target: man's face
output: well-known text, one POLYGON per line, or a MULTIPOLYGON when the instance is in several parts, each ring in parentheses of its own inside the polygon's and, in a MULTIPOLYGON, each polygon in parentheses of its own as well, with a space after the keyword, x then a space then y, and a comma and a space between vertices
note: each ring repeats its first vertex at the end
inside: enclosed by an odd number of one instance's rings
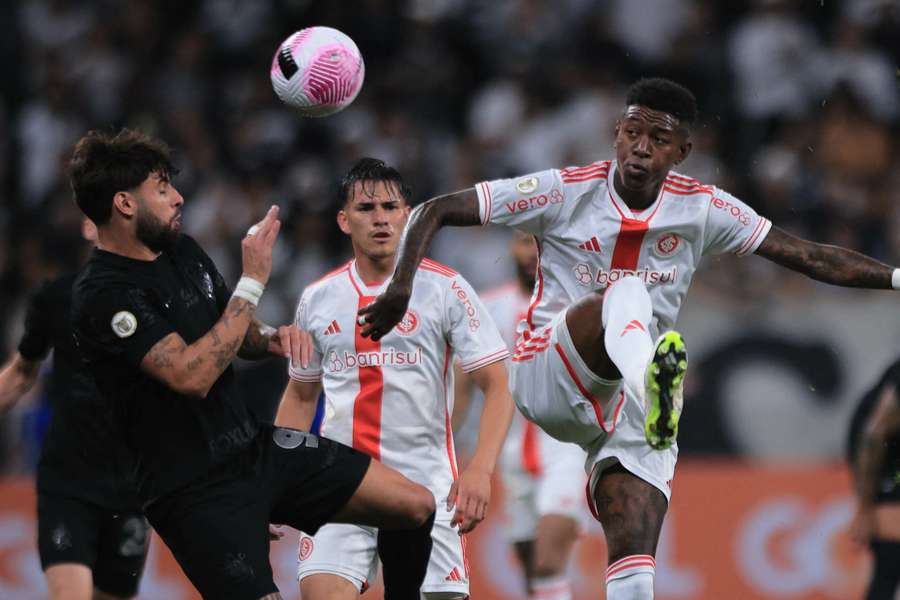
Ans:
POLYGON ((396 253, 398 243, 410 211, 397 186, 390 182, 376 181, 356 181, 351 191, 344 207, 338 214, 338 224, 342 231, 351 237, 355 252, 360 252, 373 259, 381 259, 391 257, 396 253))
POLYGON ((178 238, 181 229, 183 198, 167 177, 158 173, 151 173, 133 194, 138 198, 138 208, 136 214, 136 234, 139 240, 154 252, 160 252, 173 247, 178 238))
POLYGON ((685 159, 690 152, 691 144, 687 131, 672 114, 650 109, 640 105, 629 105, 616 127, 615 147, 618 166, 617 175, 626 189, 633 191, 651 191, 664 179, 671 168, 685 159))
POLYGON ((536 273, 538 258, 537 247, 533 237, 516 230, 515 229, 511 243, 511 253, 515 263, 517 275, 521 281, 529 282, 532 288, 536 273))

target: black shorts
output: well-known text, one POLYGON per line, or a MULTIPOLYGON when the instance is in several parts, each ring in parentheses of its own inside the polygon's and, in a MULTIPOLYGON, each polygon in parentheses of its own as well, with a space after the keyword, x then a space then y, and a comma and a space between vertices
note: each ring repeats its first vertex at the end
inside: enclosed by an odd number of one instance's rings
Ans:
POLYGON ((128 597, 136 595, 146 559, 150 539, 148 522, 140 512, 116 511, 88 502, 46 491, 38 491, 38 546, 42 570, 60 563, 74 563, 88 566, 92 571, 93 583, 96 588, 111 595, 128 597))
POLYGON ((219 600, 254 600, 277 591, 269 562, 268 523, 281 523, 312 534, 330 519, 354 494, 369 467, 370 457, 344 445, 300 431, 269 426, 263 429, 248 449, 227 464, 219 467, 206 478, 170 494, 148 506, 146 512, 151 524, 167 545, 190 580, 204 598, 219 600))

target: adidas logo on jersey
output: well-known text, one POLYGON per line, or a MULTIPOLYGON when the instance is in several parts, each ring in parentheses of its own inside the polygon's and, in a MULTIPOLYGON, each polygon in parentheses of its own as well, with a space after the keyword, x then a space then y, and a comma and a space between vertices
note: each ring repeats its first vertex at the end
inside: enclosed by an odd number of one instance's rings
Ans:
POLYGON ((460 574, 458 567, 454 567, 450 573, 445 579, 445 581, 463 581, 464 579, 460 574))
POLYGON ((324 335, 330 335, 340 333, 341 329, 339 325, 336 320, 333 320, 329 326, 324 330, 324 335))
POLYGON ((600 253, 602 252, 599 242, 595 236, 588 240, 578 245, 578 248, 589 252, 600 253))

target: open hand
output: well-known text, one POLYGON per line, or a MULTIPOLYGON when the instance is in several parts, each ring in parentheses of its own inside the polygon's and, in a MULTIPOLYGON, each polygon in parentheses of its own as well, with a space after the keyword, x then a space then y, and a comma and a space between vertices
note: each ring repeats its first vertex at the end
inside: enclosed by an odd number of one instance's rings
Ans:
POLYGON ((255 280, 262 284, 266 284, 270 275, 272 266, 272 250, 282 222, 277 219, 279 211, 278 207, 273 205, 262 220, 258 223, 250 227, 247 234, 242 241, 242 274, 255 280))
POLYGON ((485 470, 471 464, 459 477, 452 485, 447 498, 447 511, 453 510, 455 506, 455 512, 451 521, 451 527, 457 527, 460 535, 470 532, 485 518, 487 507, 490 501, 491 489, 490 474, 485 470))
POLYGON ((308 368, 313 349, 313 343, 312 336, 307 332, 299 329, 294 325, 285 325, 279 327, 269 338, 268 352, 274 355, 287 357, 295 367, 308 368))

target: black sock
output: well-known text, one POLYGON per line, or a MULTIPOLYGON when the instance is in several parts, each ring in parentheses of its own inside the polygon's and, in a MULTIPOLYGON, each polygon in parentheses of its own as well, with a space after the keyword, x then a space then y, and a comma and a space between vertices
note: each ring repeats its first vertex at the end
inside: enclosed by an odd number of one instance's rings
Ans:
POLYGON ((873 571, 865 600, 893 600, 900 585, 900 570, 898 566, 900 562, 900 543, 892 542, 873 542, 871 546, 874 560, 873 571))
POLYGON ((385 591, 384 600, 419 600, 421 587, 425 577, 430 558, 432 547, 431 531, 434 523, 435 513, 433 512, 427 521, 417 529, 407 530, 378 530, 377 547, 382 566, 385 591))

